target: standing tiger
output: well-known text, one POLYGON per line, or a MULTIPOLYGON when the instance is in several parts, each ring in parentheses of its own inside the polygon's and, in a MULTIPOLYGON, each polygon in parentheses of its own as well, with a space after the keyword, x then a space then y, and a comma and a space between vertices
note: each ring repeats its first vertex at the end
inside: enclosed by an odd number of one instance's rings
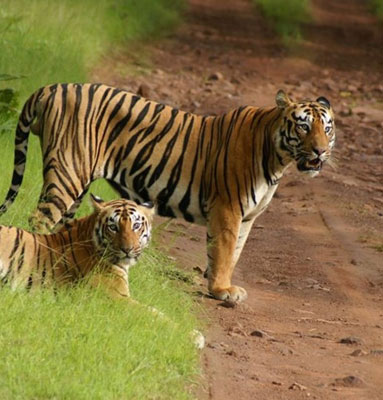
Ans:
POLYGON ((71 228, 62 228, 59 232, 49 235, 30 233, 20 228, 0 226, 0 283, 8 284, 13 288, 26 288, 31 289, 39 287, 60 286, 77 282, 93 273, 91 280, 92 285, 102 286, 112 297, 129 297, 128 268, 134 264, 144 248, 148 245, 151 231, 151 223, 154 208, 144 205, 140 206, 132 201, 123 199, 106 202, 92 195, 94 211, 92 215, 71 221, 71 228))
POLYGON ((37 209, 29 221, 37 230, 50 230, 61 221, 72 218, 91 182, 104 177, 124 197, 138 202, 152 201, 157 204, 158 213, 163 216, 176 217, 207 226, 208 275, 208 290, 216 299, 240 301, 247 297, 245 289, 231 284, 232 273, 255 218, 263 212, 269 203, 286 168, 295 160, 298 169, 313 176, 319 173, 324 162, 329 159, 335 140, 334 116, 329 101, 322 96, 315 101, 293 102, 282 90, 276 94, 276 107, 259 108, 250 106, 243 106, 220 116, 199 116, 148 100, 126 91, 100 84, 58 84, 42 88, 33 94, 24 105, 16 131, 15 161, 12 183, 0 213, 5 212, 16 196, 21 184, 25 167, 29 130, 40 137, 43 159, 43 172, 44 182, 37 209))

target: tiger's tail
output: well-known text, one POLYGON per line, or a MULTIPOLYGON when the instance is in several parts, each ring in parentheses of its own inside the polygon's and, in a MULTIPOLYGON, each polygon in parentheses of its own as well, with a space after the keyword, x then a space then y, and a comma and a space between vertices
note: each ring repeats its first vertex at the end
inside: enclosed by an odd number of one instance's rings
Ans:
POLYGON ((6 212, 15 199, 21 186, 25 170, 29 136, 32 124, 37 114, 36 108, 41 92, 41 90, 31 95, 24 105, 18 121, 15 137, 14 167, 11 184, 5 199, 3 203, 0 207, 0 216, 6 212))

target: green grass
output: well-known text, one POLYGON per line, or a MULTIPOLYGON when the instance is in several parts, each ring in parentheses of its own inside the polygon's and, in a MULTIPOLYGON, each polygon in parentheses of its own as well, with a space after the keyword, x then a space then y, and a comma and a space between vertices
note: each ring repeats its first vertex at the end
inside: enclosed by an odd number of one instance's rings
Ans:
POLYGON ((171 321, 157 317, 143 306, 109 299, 100 292, 83 287, 59 291, 56 296, 49 290, 33 293, 0 291, 1 310, 0 316, 0 399, 29 399, 189 399, 193 397, 190 392, 197 375, 198 354, 190 339, 190 331, 197 321, 191 315, 192 301, 178 286, 166 278, 168 260, 157 252, 149 251, 131 271, 132 296, 143 304, 153 305, 170 317, 171 321))
POLYGON ((381 21, 383 21, 383 0, 370 0, 371 5, 374 13, 378 18, 381 21))
POLYGON ((309 0, 253 0, 254 3, 259 6, 265 17, 271 21, 276 31, 281 35, 283 39, 288 41, 292 39, 295 40, 301 37, 300 25, 305 22, 310 20, 309 5, 309 0))
MULTIPOLYGON (((22 103, 29 94, 41 86, 57 82, 85 81, 101 54, 115 49, 119 45, 126 42, 166 34, 179 20, 179 14, 184 6, 184 0, 105 0, 101 1, 85 0, 64 0, 60 1, 40 0, 0 0, 0 73, 16 76, 24 76, 24 78, 12 82, 12 87, 20 92, 22 103)), ((4 82, 0 87, 4 87, 4 82)))

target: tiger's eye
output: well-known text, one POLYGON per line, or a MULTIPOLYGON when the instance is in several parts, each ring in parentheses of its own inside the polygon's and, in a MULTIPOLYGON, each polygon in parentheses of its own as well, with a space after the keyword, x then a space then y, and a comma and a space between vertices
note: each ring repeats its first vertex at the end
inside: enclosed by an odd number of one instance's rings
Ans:
POLYGON ((118 229, 116 225, 114 224, 110 225, 108 225, 108 229, 113 232, 114 232, 114 233, 118 231, 118 229))
POLYGON ((309 127, 307 124, 300 124, 296 126, 296 130, 299 132, 308 133, 310 128, 309 127))

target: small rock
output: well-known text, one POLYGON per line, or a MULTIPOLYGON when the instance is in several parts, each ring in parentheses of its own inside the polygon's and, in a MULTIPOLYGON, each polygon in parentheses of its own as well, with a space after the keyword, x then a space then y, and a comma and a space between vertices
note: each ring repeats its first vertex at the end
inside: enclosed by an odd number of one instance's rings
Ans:
POLYGON ((233 350, 228 350, 226 353, 227 355, 236 357, 237 355, 237 353, 233 350))
POLYGON ((199 108, 201 105, 201 103, 195 100, 192 102, 192 104, 195 108, 199 108))
POLYGON ((330 292, 330 288, 325 287, 321 285, 318 283, 319 284, 315 284, 307 286, 309 288, 317 290, 321 290, 326 292, 330 292))
POLYGON ((219 303, 219 305, 225 308, 234 308, 239 304, 235 301, 230 299, 228 300, 226 300, 221 303, 219 303))
POLYGON ((356 345, 360 345, 362 344, 362 340, 360 338, 352 336, 348 337, 346 337, 341 339, 339 342, 339 343, 343 344, 356 345))
POLYGON ((359 378, 355 376, 350 375, 342 378, 337 378, 332 384, 331 382, 331 386, 351 387, 360 387, 364 385, 364 382, 359 378))
POLYGON ((295 382, 289 386, 289 389, 292 390, 298 390, 302 391, 307 390, 307 387, 304 386, 296 382, 295 382))
POLYGON ((281 385, 283 384, 281 382, 275 381, 270 382, 274 385, 282 386, 281 385))
POLYGON ((254 282, 257 284, 271 284, 271 281, 267 279, 263 278, 259 278, 261 279, 258 279, 254 282))
POLYGON ((364 351, 360 349, 357 349, 355 350, 351 353, 348 355, 356 357, 361 356, 367 355, 368 354, 364 351))
POLYGON ((137 91, 137 94, 141 96, 146 98, 149 97, 150 93, 150 89, 148 85, 146 83, 142 83, 139 87, 137 91))
POLYGON ((216 80, 216 81, 224 79, 223 78, 223 74, 219 72, 215 72, 210 75, 209 74, 208 80, 216 80))
POLYGON ((264 332, 260 330, 255 330, 249 335, 254 336, 261 337, 261 338, 265 336, 265 332, 264 332))
POLYGON ((236 326, 230 327, 228 331, 228 335, 233 336, 240 336, 247 337, 248 335, 243 328, 241 324, 238 323, 236 326))
POLYGON ((275 338, 270 335, 267 333, 261 330, 255 330, 250 333, 251 336, 254 336, 262 338, 269 340, 275 341, 275 338))

